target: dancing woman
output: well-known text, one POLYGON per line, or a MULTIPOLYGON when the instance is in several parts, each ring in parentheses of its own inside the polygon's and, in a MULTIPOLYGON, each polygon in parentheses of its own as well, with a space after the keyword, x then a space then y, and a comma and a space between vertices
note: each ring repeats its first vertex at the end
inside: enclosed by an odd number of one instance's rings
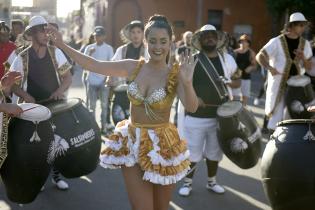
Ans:
POLYGON ((189 154, 184 141, 180 140, 176 127, 169 122, 170 112, 174 97, 178 96, 188 112, 196 112, 198 105, 198 100, 192 84, 192 79, 196 62, 187 52, 181 55, 180 62, 169 67, 166 62, 171 46, 172 29, 166 17, 159 15, 153 15, 145 26, 145 43, 148 47, 150 57, 148 61, 141 60, 99 61, 76 51, 62 42, 61 34, 51 26, 48 27, 52 39, 58 47, 65 51, 72 59, 84 68, 105 75, 127 78, 129 82, 128 89, 128 96, 131 102, 131 114, 129 120, 125 120, 117 124, 114 134, 106 141, 106 149, 102 151, 101 160, 101 165, 106 168, 122 168, 123 175, 132 209, 137 210, 167 210, 175 184, 187 174, 190 163, 188 158, 189 154))

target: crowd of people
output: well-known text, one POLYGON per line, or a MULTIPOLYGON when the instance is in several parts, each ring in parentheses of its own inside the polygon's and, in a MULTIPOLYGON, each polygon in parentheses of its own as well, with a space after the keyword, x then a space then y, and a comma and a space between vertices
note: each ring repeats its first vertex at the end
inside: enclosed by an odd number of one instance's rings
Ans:
MULTIPOLYGON (((264 129, 269 133, 275 129, 277 123, 290 117, 286 110, 285 97, 286 82, 290 77, 307 73, 314 82, 314 45, 302 36, 308 22, 302 13, 294 13, 279 36, 273 38, 256 54, 251 47, 252 41, 250 35, 244 34, 237 38, 238 47, 232 46, 234 42, 232 36, 218 30, 212 25, 206 24, 195 32, 188 31, 183 34, 182 40, 175 43, 173 29, 165 16, 155 15, 150 18, 146 25, 135 19, 122 28, 120 35, 124 44, 115 50, 106 40, 106 28, 97 25, 85 44, 78 46, 73 39, 69 44, 72 48, 65 44, 55 24, 50 24, 41 16, 34 16, 25 28, 21 20, 13 20, 10 28, 5 22, 0 22, 0 63, 1 89, 1 100, 0 109, 2 126, 5 125, 6 115, 17 116, 23 111, 15 103, 27 102, 32 103, 41 103, 65 98, 72 81, 72 75, 79 66, 83 71, 83 81, 86 91, 86 105, 95 117, 96 102, 100 99, 101 107, 101 130, 108 138, 105 143, 106 149, 101 152, 100 163, 104 168, 122 168, 129 199, 133 209, 167 209, 175 184, 183 178, 183 182, 178 192, 182 197, 191 195, 194 172, 198 162, 205 159, 207 169, 207 177, 206 188, 217 194, 223 194, 226 190, 215 180, 218 166, 223 154, 218 142, 217 129, 217 108, 229 100, 240 100, 245 108, 250 103, 251 93, 251 73, 256 70, 261 70, 266 84, 266 91, 264 86, 253 102, 258 105, 265 91, 266 95, 264 129), (175 125, 169 122, 172 105, 176 104, 176 116, 174 120, 175 125), (113 123, 116 127, 113 132, 113 123)), ((52 180, 60 190, 68 189, 68 184, 62 180, 58 171, 54 170, 52 180)))

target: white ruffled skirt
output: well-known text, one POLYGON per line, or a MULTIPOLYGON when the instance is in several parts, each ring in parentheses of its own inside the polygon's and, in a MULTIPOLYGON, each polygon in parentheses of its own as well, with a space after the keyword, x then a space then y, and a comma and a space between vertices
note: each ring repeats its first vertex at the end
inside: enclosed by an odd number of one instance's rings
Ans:
POLYGON ((105 149, 101 152, 100 161, 100 165, 105 168, 109 168, 114 169, 122 166, 131 167, 138 164, 144 172, 143 179, 152 183, 157 184, 166 185, 173 184, 185 177, 190 168, 189 153, 186 146, 186 142, 180 139, 178 133, 177 129, 172 123, 167 123, 156 125, 152 125, 136 124, 132 123, 128 120, 125 120, 118 123, 113 134, 105 141, 105 149))

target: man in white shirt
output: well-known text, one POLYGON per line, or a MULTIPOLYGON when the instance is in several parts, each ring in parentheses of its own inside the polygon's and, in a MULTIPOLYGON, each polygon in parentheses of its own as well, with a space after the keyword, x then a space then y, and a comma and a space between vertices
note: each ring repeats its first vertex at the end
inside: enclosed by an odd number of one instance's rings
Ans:
POLYGON ((268 70, 268 84, 266 94, 265 113, 269 118, 268 127, 271 131, 275 129, 278 122, 284 119, 285 102, 284 95, 287 80, 292 76, 297 75, 302 75, 311 68, 311 61, 312 53, 310 43, 302 37, 304 31, 307 24, 307 21, 302 13, 296 13, 291 14, 289 21, 281 35, 271 39, 260 51, 255 58, 261 66, 268 70))
MULTIPOLYGON (((106 133, 109 126, 107 123, 107 119, 109 102, 109 98, 110 88, 104 85, 107 78, 106 76, 89 71, 87 78, 87 91, 89 99, 88 103, 88 107, 93 113, 95 116, 95 111, 97 99, 99 98, 101 102, 101 119, 102 133, 106 133)), ((104 27, 100 26, 96 26, 94 30, 94 34, 96 42, 92 44, 87 46, 84 53, 98 60, 108 61, 112 58, 114 54, 113 52, 113 48, 109 45, 105 43, 106 36, 105 35, 105 31, 104 27)))

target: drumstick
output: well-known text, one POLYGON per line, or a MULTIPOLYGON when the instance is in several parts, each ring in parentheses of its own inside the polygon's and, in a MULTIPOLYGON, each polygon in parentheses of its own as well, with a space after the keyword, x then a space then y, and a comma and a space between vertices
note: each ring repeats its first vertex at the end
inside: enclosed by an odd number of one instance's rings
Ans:
POLYGON ((37 108, 41 106, 42 105, 38 105, 38 106, 33 107, 23 110, 23 112, 24 112, 37 108))
POLYGON ((221 105, 211 104, 203 104, 204 106, 211 107, 219 107, 221 105))

